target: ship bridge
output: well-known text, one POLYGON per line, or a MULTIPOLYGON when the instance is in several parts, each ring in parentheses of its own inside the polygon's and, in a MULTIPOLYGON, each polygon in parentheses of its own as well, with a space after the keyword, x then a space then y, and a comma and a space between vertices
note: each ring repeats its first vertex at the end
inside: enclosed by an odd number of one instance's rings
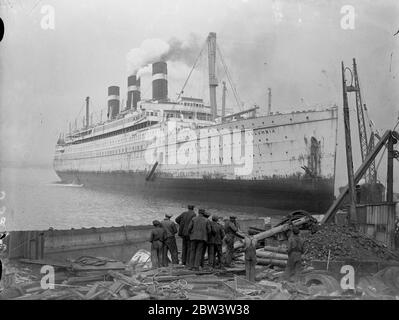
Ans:
POLYGON ((197 122, 206 122, 209 124, 213 123, 212 118, 211 109, 209 106, 205 106, 202 99, 185 97, 181 97, 180 99, 174 102, 170 101, 143 101, 139 102, 140 108, 142 110, 145 112, 146 116, 151 116, 158 115, 160 121, 166 121, 169 119, 173 119, 194 120, 197 122))

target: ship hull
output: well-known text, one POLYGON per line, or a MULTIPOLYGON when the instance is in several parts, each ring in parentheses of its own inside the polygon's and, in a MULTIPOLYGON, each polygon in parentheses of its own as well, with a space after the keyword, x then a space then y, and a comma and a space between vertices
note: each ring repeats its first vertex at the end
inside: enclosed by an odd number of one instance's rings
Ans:
POLYGON ((273 178, 265 180, 252 180, 202 179, 156 177, 147 182, 145 173, 123 172, 98 172, 56 171, 63 183, 77 183, 82 184, 86 187, 92 187, 111 188, 115 190, 122 190, 134 193, 143 193, 147 197, 160 197, 164 196, 177 201, 191 201, 199 205, 203 201, 207 203, 212 202, 230 205, 251 206, 282 210, 287 212, 300 209, 315 213, 324 213, 333 200, 333 190, 334 182, 332 178, 306 178, 294 176, 290 177, 273 178))

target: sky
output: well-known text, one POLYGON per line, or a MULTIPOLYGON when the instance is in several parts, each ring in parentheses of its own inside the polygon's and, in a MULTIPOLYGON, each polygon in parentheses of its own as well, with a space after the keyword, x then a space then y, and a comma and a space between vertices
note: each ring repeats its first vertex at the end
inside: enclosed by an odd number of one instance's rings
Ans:
MULTIPOLYGON (((0 15, 5 25, 5 35, 0 44, 0 160, 25 165, 51 165, 54 147, 60 132, 67 130, 68 122, 78 118, 78 125, 82 123, 84 99, 90 95, 94 120, 99 119, 101 109, 105 110, 108 85, 120 85, 122 99, 126 94, 126 80, 129 73, 126 58, 129 51, 140 46, 147 39, 159 39, 168 43, 172 38, 184 41, 195 38, 195 48, 201 48, 209 32, 216 32, 218 43, 240 98, 246 108, 258 104, 262 113, 266 112, 267 88, 272 87, 272 110, 283 112, 342 104, 341 61, 350 66, 353 56, 357 61, 363 99, 368 107, 370 117, 381 132, 394 126, 399 116, 399 49, 399 35, 393 36, 399 28, 399 2, 395 0, 374 1, 370 0, 200 0, 117 0, 113 1, 97 0, 62 1, 58 0, 0 0, 0 15), (341 21, 345 14, 340 12, 344 5, 353 6, 355 15, 353 29, 342 29, 341 21), (42 22, 48 11, 42 11, 47 4, 54 8, 54 29, 42 29, 42 22)), ((169 96, 173 99, 180 90, 194 61, 174 61, 169 64, 169 96)), ((194 96, 203 95, 207 102, 206 57, 202 56, 185 93, 194 96)), ((350 100, 354 149, 358 148, 358 142, 354 101, 350 100)), ((144 75, 142 81, 142 97, 149 98, 151 94, 150 78, 144 75)), ((231 88, 228 88, 228 110, 237 111, 231 88)), ((217 78, 222 82, 226 77, 219 61, 217 78)), ((342 165, 336 174, 345 176, 345 169, 342 165)), ((339 131, 339 142, 343 143, 343 130, 339 131)), ((355 167, 359 166, 359 157, 355 157, 355 167)), ((220 85, 217 98, 221 99, 220 85)), ((338 159, 344 160, 342 151, 338 159)))

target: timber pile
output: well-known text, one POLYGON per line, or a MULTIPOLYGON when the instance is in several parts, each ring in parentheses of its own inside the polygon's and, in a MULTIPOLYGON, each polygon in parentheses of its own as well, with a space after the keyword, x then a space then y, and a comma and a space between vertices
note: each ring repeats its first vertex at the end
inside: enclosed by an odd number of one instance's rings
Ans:
POLYGON ((340 226, 332 224, 326 224, 321 226, 317 232, 306 236, 304 246, 305 251, 304 256, 304 261, 317 260, 338 260, 347 258, 359 260, 382 260, 386 261, 391 260, 399 260, 399 255, 391 251, 384 245, 372 239, 350 227, 346 226, 340 226))
MULTIPOLYGON (((281 292, 281 288, 259 285, 247 282, 244 278, 235 277, 228 271, 212 272, 208 271, 196 272, 184 269, 179 266, 172 268, 163 268, 145 271, 133 275, 126 271, 108 270, 105 275, 102 271, 96 275, 84 275, 69 277, 61 283, 55 285, 54 289, 43 290, 39 282, 34 282, 27 285, 18 286, 18 290, 13 296, 3 297, 8 299, 21 300, 149 300, 203 299, 210 300, 219 299, 223 300, 242 299, 260 299, 269 295, 282 296, 275 291, 281 292)), ((284 292, 285 297, 289 297, 288 292, 284 292)))

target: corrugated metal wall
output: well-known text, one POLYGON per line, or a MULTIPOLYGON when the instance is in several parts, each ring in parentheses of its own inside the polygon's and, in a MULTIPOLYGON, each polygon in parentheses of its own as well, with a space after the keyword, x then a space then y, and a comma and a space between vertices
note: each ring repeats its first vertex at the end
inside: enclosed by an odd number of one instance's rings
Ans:
POLYGON ((361 205, 357 206, 357 214, 358 222, 360 226, 360 231, 377 240, 386 244, 390 249, 395 249, 395 220, 396 216, 395 209, 395 203, 390 204, 384 203, 382 204, 373 204, 361 205))

